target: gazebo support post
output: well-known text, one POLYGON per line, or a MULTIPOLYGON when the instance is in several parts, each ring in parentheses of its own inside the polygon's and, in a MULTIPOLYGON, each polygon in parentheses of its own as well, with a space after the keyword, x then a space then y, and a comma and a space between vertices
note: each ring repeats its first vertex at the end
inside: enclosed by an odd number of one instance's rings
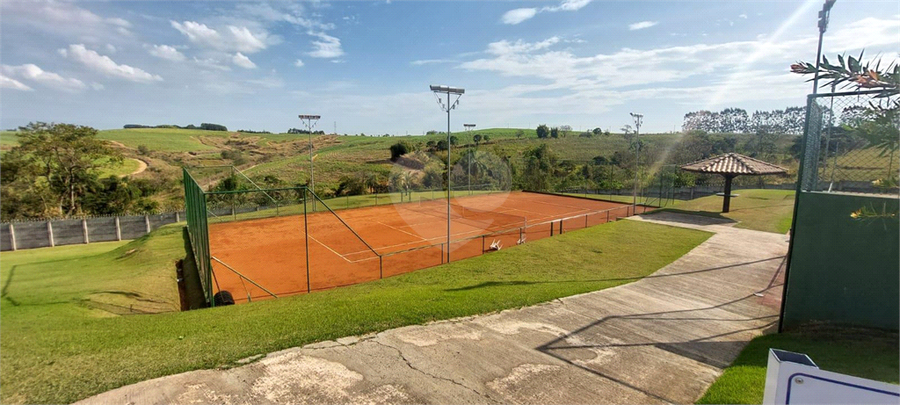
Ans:
POLYGON ((724 197, 722 213, 728 213, 730 210, 730 202, 732 187, 732 181, 735 176, 731 175, 725 175, 725 180, 724 197))

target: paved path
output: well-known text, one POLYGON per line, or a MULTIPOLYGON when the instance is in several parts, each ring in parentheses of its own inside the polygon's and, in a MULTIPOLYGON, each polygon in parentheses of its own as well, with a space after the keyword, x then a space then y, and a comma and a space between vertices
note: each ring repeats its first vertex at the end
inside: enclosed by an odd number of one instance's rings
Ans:
POLYGON ((701 217, 664 213, 634 219, 708 230, 717 234, 675 262, 638 282, 521 309, 390 330, 375 335, 343 338, 269 354, 258 361, 228 370, 203 370, 174 375, 123 387, 88 399, 82 403, 223 403, 228 404, 261 403, 475 403, 694 403, 750 339, 776 324, 781 288, 780 274, 787 245, 785 235, 737 229, 701 217))

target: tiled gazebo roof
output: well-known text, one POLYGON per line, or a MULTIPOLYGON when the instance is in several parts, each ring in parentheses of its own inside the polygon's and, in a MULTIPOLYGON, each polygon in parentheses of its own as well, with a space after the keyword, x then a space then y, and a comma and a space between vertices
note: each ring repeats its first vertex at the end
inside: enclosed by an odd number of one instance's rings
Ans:
POLYGON ((743 155, 735 153, 728 153, 723 155, 718 156, 681 166, 683 170, 702 173, 729 175, 758 175, 781 174, 787 172, 784 168, 756 159, 743 155))

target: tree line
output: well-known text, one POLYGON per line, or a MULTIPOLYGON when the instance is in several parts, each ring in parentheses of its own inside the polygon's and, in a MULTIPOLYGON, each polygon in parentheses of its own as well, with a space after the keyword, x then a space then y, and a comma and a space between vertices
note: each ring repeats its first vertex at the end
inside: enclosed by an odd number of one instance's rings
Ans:
POLYGON ((806 107, 788 107, 783 110, 756 111, 749 115, 746 110, 739 108, 727 108, 719 112, 713 112, 705 110, 696 111, 685 114, 682 129, 685 132, 696 130, 700 130, 712 133, 751 133, 762 131, 795 135, 802 135, 805 119, 806 107))
POLYGON ((136 124, 127 124, 122 127, 125 129, 194 129, 216 131, 227 131, 227 127, 223 125, 210 123, 202 123, 199 127, 192 124, 185 126, 166 124, 153 126, 136 124))

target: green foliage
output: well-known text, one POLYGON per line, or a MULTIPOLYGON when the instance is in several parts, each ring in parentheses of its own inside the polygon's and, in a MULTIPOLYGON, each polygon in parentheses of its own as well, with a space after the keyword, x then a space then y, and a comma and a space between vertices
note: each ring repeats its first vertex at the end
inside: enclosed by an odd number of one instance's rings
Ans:
POLYGON ((550 132, 550 137, 555 139, 559 138, 559 128, 555 127, 553 127, 550 132))
POLYGON ((822 55, 822 61, 817 71, 815 64, 801 61, 791 65, 791 72, 803 75, 814 75, 809 81, 813 81, 817 72, 820 79, 825 79, 821 85, 824 89, 831 86, 852 87, 859 89, 875 89, 881 91, 880 97, 887 97, 900 94, 900 64, 892 63, 881 70, 881 58, 863 64, 862 59, 865 51, 861 51, 858 57, 849 56, 845 59, 843 55, 837 55, 837 64, 830 63, 825 55, 822 55))
POLYGON ((553 175, 557 165, 558 157, 545 142, 526 150, 523 154, 525 164, 520 182, 523 189, 527 190, 544 191, 553 190, 554 180, 553 175))
POLYGON ((86 213, 83 207, 83 199, 92 183, 96 181, 95 170, 107 164, 121 162, 121 156, 105 142, 96 138, 98 131, 93 128, 68 124, 49 124, 38 122, 21 128, 18 134, 19 144, 4 155, 2 165, 3 195, 11 194, 11 199, 3 198, 3 214, 8 218, 27 216, 50 216, 60 214, 70 215, 86 213), (30 207, 21 204, 36 204, 30 207))
POLYGON ((137 149, 139 154, 144 156, 148 156, 150 154, 150 150, 146 145, 140 144, 142 145, 138 145, 137 149))
POLYGON ((536 131, 538 139, 544 139, 548 138, 550 134, 550 130, 547 125, 543 124, 542 124, 537 127, 536 131))
POLYGON ((217 131, 227 131, 227 128, 223 125, 208 123, 201 123, 200 129, 204 130, 217 131))
POLYGON ((400 157, 410 152, 411 148, 408 143, 404 141, 400 141, 390 146, 390 153, 391 155, 390 160, 395 163, 400 157))
POLYGON ((231 160, 234 166, 238 166, 243 164, 246 162, 240 150, 233 150, 227 149, 221 151, 220 156, 224 159, 231 160))
POLYGON ((517 130, 515 134, 515 137, 518 139, 523 138, 525 134, 523 130, 517 130))

